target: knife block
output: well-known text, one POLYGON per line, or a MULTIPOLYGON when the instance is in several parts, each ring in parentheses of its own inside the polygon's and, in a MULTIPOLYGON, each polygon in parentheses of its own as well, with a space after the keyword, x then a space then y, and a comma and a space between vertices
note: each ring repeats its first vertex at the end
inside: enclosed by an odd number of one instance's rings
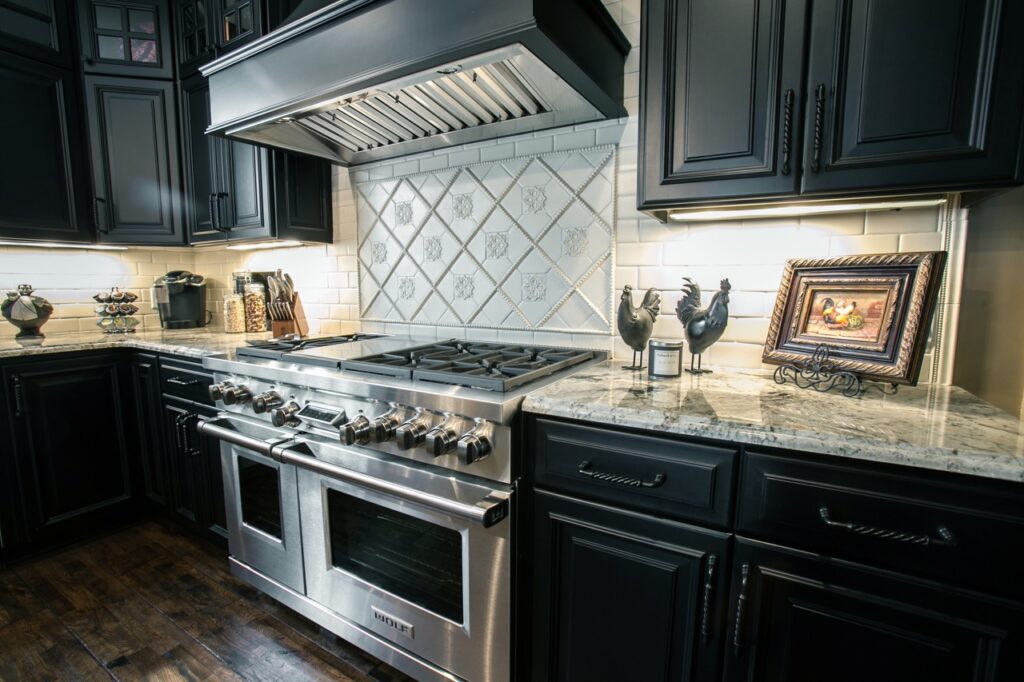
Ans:
POLYGON ((302 337, 306 337, 309 332, 309 325, 302 304, 300 295, 296 293, 291 307, 292 311, 292 319, 288 320, 271 320, 271 330, 274 338, 296 333, 302 337))

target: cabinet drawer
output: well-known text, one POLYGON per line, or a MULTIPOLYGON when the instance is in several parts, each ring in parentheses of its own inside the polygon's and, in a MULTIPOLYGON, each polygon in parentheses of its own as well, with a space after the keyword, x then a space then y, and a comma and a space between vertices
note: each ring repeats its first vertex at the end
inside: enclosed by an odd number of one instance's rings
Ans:
POLYGON ((1014 485, 927 472, 834 463, 747 450, 741 476, 737 528, 740 533, 835 556, 1013 596, 1024 595, 1019 578, 1019 557, 1024 555, 1024 492, 1014 485))
POLYGON ((191 365, 185 361, 169 361, 165 359, 161 361, 160 372, 161 393, 190 401, 211 405, 213 404, 208 395, 208 388, 213 382, 213 377, 200 366, 191 365))
POLYGON ((728 527, 730 520, 730 502, 736 449, 712 446, 668 438, 644 435, 537 418, 532 436, 537 483, 558 490, 574 493, 619 506, 650 512, 656 515, 728 527))

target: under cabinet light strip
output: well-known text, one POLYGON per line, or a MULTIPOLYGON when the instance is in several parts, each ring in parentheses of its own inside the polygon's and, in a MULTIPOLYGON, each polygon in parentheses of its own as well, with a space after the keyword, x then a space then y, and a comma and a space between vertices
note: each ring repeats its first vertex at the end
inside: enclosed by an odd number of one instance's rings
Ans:
POLYGON ((60 243, 56 242, 27 242, 0 240, 0 246, 22 247, 29 248, 75 249, 76 250, 111 251, 127 251, 129 247, 121 246, 117 246, 93 244, 60 243))
POLYGON ((263 242, 227 245, 225 250, 245 251, 275 249, 282 248, 288 248, 304 246, 303 242, 291 240, 285 241, 263 242))
POLYGON ((946 198, 867 201, 842 203, 817 203, 746 207, 734 207, 718 209, 675 211, 669 212, 668 216, 671 220, 683 222, 716 221, 780 217, 792 217, 865 211, 875 211, 937 206, 946 203, 946 198))

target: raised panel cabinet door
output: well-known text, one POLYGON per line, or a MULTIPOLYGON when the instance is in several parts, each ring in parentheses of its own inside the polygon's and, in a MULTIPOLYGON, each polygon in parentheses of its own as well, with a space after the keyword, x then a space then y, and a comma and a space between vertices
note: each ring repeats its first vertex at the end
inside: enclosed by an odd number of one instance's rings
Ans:
POLYGON ((218 55, 225 54, 254 40, 263 34, 263 2, 259 0, 213 0, 217 5, 217 27, 216 42, 218 49, 218 55))
POLYGON ((277 238, 310 242, 331 243, 333 239, 333 223, 331 165, 324 160, 272 150, 271 155, 274 179, 277 238))
POLYGON ((733 566, 725 673, 726 681, 791 682, 905 682, 912 679, 933 682, 1007 682, 1024 679, 1024 657, 1020 654, 1024 636, 1024 605, 838 560, 741 539, 737 542, 733 566))
POLYGON ((182 101, 182 143, 185 190, 184 210, 189 243, 224 240, 226 234, 217 229, 214 223, 216 212, 220 167, 218 156, 221 140, 205 135, 209 122, 209 89, 207 80, 199 74, 182 81, 180 86, 182 101))
MULTIPOLYGON (((189 425, 189 438, 198 445, 203 468, 205 508, 203 514, 203 526, 209 536, 223 540, 227 540, 227 529, 225 497, 221 456, 221 441, 198 433, 198 420, 192 420, 189 425)), ((201 419, 210 419, 216 416, 217 412, 215 408, 196 406, 195 411, 201 419)))
POLYGON ((67 0, 0 0, 0 49, 70 68, 72 61, 72 48, 70 39, 69 16, 67 0))
POLYGON ((133 362, 132 369, 135 393, 135 404, 138 423, 138 457, 141 463, 144 491, 147 498, 159 507, 166 507, 170 502, 166 455, 162 430, 162 419, 160 386, 156 355, 138 354, 133 362))
POLYGON ((221 161, 217 210, 219 225, 226 230, 226 236, 230 240, 273 236, 272 227, 269 152, 264 148, 238 141, 218 139, 219 157, 221 161))
POLYGON ((163 404, 163 430, 165 437, 165 446, 169 456, 171 488, 171 506, 175 514, 183 520, 197 528, 201 527, 203 515, 203 473, 201 444, 196 436, 195 422, 198 418, 197 406, 168 398, 163 404))
POLYGON ((644 0, 642 14, 638 209, 655 210, 692 202, 720 199, 790 195, 798 192, 801 129, 803 41, 807 6, 805 0, 644 0))
POLYGON ((78 0, 78 20, 84 72, 91 73, 169 79, 174 77, 174 65, 172 55, 172 37, 169 0, 78 0))
POLYGON ((87 75, 85 84, 97 222, 100 241, 114 243, 165 245, 179 245, 184 243, 180 214, 176 120, 173 84, 169 82, 87 75))
POLYGON ((722 610, 728 561, 728 535, 649 517, 538 490, 534 509, 532 649, 532 679, 553 681, 634 680, 674 682, 717 679, 722 647, 722 610))
POLYGON ((10 417, 14 430, 17 477, 23 500, 28 539, 39 544, 75 537, 80 533, 94 532, 104 524, 126 520, 133 505, 133 488, 128 448, 130 428, 121 406, 130 399, 130 390, 123 387, 120 360, 112 355, 99 356, 12 365, 4 369, 5 385, 13 409, 10 417))
POLYGON ((175 22, 179 77, 184 78, 197 72, 201 66, 215 58, 215 45, 214 38, 216 22, 213 7, 216 0, 174 0, 175 22))
POLYGON ((1016 0, 901 0, 897 3, 866 0, 815 0, 813 7, 808 72, 802 191, 807 193, 907 189, 958 189, 1011 183, 1014 178, 1019 151, 1024 97, 1024 52, 1019 45, 1024 29, 1024 4, 1016 0))
POLYGON ((3 151, 0 155, 0 238, 86 241, 90 239, 86 160, 74 74, 69 71, 0 51, 0 91, 9 106, 0 106, 0 141, 3 151))

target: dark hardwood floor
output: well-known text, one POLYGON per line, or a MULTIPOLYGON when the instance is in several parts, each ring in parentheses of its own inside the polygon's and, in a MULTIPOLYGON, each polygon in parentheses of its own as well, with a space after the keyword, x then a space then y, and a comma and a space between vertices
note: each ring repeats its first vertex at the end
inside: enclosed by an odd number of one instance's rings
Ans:
POLYGON ((181 533, 172 525, 154 521, 124 529, 106 537, 0 571, 0 680, 235 680, 286 681, 320 680, 408 682, 409 678, 332 635, 228 574, 225 552, 181 533))

